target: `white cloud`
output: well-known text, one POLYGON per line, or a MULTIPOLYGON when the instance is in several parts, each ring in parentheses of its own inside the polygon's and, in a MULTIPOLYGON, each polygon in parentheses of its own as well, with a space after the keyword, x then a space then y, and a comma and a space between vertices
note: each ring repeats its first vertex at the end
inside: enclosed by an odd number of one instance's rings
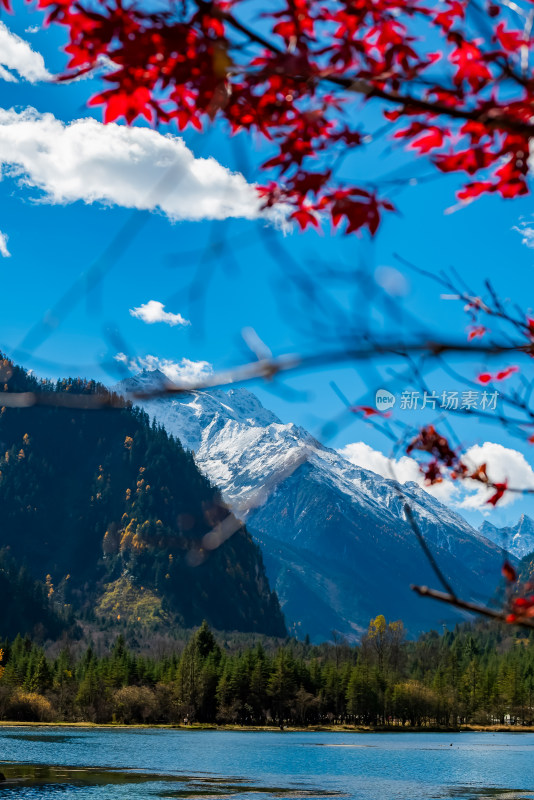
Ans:
POLYGON ((170 359, 163 359, 156 356, 149 355, 142 357, 129 358, 125 353, 118 353, 114 359, 127 366, 130 371, 135 372, 145 369, 150 371, 158 369, 172 382, 186 386, 193 386, 203 379, 209 377, 213 371, 212 365, 208 362, 204 361, 192 361, 184 357, 179 361, 174 361, 170 359))
POLYGON ((12 72, 16 72, 22 78, 32 83, 50 80, 51 76, 46 68, 42 55, 34 51, 28 43, 9 30, 4 23, 0 20, 0 63, 5 69, 0 69, 0 79, 17 82, 17 78, 12 72))
POLYGON ((151 300, 146 303, 136 308, 130 309, 130 314, 134 317, 139 319, 148 324, 153 324, 159 322, 163 322, 172 326, 180 325, 181 326, 187 326, 192 324, 179 313, 174 314, 164 310, 164 304, 158 301, 151 300))
POLYGON ((148 128, 99 123, 90 117, 65 124, 49 113, 41 114, 30 108, 22 112, 0 109, 0 166, 4 165, 4 173, 17 177, 22 185, 40 188, 47 202, 64 204, 80 200, 140 209, 160 210, 173 220, 225 219, 230 217, 257 218, 262 214, 256 191, 241 174, 232 172, 212 158, 196 158, 181 138, 170 134, 164 135, 148 128))
POLYGON ((0 254, 4 257, 10 257, 11 253, 9 252, 7 244, 8 236, 0 230, 0 254))
POLYGON ((374 449, 364 442, 355 442, 347 445, 339 451, 342 456, 355 465, 368 469, 386 478, 395 480, 402 484, 412 480, 443 503, 451 503, 458 487, 450 481, 446 481, 430 486, 426 486, 417 461, 409 456, 402 456, 398 459, 393 459, 374 449))
POLYGON ((17 77, 2 66, 0 64, 0 80, 5 80, 3 81, 14 83, 18 83, 17 77))
MULTIPOLYGON (((362 442, 348 444, 338 452, 352 463, 372 471, 386 478, 397 480, 401 484, 408 481, 415 481, 426 491, 445 504, 469 510, 492 511, 487 502, 495 490, 489 489, 479 482, 467 479, 460 482, 445 480, 432 486, 425 485, 424 478, 415 459, 404 455, 397 459, 392 459, 362 442)), ((467 450, 461 460, 472 469, 486 463, 488 477, 494 484, 508 481, 508 485, 515 489, 534 488, 534 471, 521 453, 494 442, 486 442, 481 445, 475 445, 467 450)), ((499 502, 499 507, 512 504, 523 497, 520 492, 506 492, 499 502)))
POLYGON ((530 222, 524 219, 519 221, 518 225, 513 227, 513 230, 519 233, 522 237, 522 244, 530 248, 534 248, 534 225, 532 221, 530 222))
MULTIPOLYGON (((485 462, 489 479, 494 483, 499 483, 507 481, 509 486, 515 489, 534 489, 534 472, 522 453, 493 442, 486 442, 481 445, 476 445, 467 450, 462 460, 470 467, 476 468, 485 462)), ((459 503, 459 507, 470 509, 477 508, 481 510, 487 505, 487 500, 495 492, 475 481, 467 480, 461 485, 468 490, 468 495, 459 503)), ((521 498, 522 494, 514 492, 506 492, 499 502, 499 507, 510 505, 521 498)))

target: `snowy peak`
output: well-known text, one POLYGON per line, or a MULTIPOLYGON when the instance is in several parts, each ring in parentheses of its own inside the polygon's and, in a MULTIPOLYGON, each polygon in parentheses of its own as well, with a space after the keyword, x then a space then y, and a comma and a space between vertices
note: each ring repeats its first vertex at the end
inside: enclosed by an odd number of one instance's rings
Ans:
MULTIPOLYGON (((275 586, 291 631, 309 634, 318 641, 329 637, 333 628, 355 638, 367 627, 370 618, 380 612, 392 620, 401 617, 414 633, 436 624, 445 612, 430 603, 421 602, 410 589, 410 583, 431 583, 435 578, 407 521, 404 506, 407 500, 432 552, 459 593, 468 598, 491 593, 500 574, 501 550, 495 543, 414 483, 399 484, 346 460, 340 453, 323 445, 302 427, 283 423, 248 390, 234 387, 228 391, 212 390, 140 401, 143 408, 191 451, 200 470, 220 489, 223 497, 261 546, 271 585, 275 586)), ((118 393, 150 388, 151 373, 144 373, 115 387, 118 393)))
POLYGON ((498 527, 486 521, 480 527, 480 532, 489 539, 507 550, 517 557, 522 558, 534 551, 534 521, 527 514, 522 514, 516 525, 512 526, 498 527))
POLYGON ((114 390, 121 394, 130 393, 160 389, 169 384, 169 380, 161 370, 157 369, 152 370, 144 369, 134 376, 125 379, 115 386, 114 390))
MULTIPOLYGON (((142 401, 144 409, 171 433, 179 438, 185 448, 194 451, 196 460, 201 469, 221 490, 225 499, 245 521, 250 512, 260 507, 295 472, 306 463, 317 485, 327 487, 356 510, 374 515, 384 524, 394 525, 405 518, 404 502, 409 501, 421 527, 433 540, 450 549, 455 549, 455 540, 467 536, 489 544, 495 542, 495 537, 473 529, 464 518, 445 506, 413 482, 408 482, 401 487, 395 482, 348 461, 338 452, 323 445, 305 430, 291 423, 283 424, 275 414, 265 408, 254 394, 243 388, 212 390, 142 401)), ((119 392, 132 392, 149 389, 151 384, 158 387, 168 379, 158 370, 144 372, 119 384, 115 389, 119 392)))
POLYGON ((243 388, 236 388, 225 391, 219 390, 216 395, 224 399, 224 406, 226 410, 232 414, 233 419, 237 420, 252 426, 265 426, 274 423, 282 424, 275 414, 264 408, 259 399, 251 392, 243 388))
MULTIPOLYGON (((276 415, 266 409, 255 395, 243 388, 233 388, 227 391, 214 389, 177 396, 161 397, 150 400, 144 400, 139 404, 171 433, 179 438, 184 448, 197 452, 205 441, 214 439, 227 423, 232 421, 246 427, 265 427, 274 423, 281 424, 276 415)), ((161 388, 169 384, 169 379, 159 370, 143 370, 142 372, 117 384, 113 390, 120 394, 127 394, 161 388)))

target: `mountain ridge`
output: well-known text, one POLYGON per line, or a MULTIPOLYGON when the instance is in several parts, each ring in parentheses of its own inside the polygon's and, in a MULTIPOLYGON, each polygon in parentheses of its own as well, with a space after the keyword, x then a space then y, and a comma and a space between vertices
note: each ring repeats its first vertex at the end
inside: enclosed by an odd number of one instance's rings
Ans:
POLYGON ((483 522, 479 529, 482 534, 507 550, 520 560, 534 551, 534 520, 525 514, 522 514, 515 525, 499 527, 494 525, 487 520, 483 522))

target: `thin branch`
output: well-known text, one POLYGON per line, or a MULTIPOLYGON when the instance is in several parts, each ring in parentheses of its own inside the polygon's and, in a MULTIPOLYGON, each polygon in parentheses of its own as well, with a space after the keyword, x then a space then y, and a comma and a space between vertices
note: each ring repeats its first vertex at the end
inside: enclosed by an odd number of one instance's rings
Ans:
POLYGON ((409 503, 405 502, 404 507, 406 518, 415 534, 422 549, 430 565, 438 578, 438 579, 447 592, 449 597, 457 598, 452 588, 439 567, 423 536, 416 521, 409 503))
MULTIPOLYGON (((478 604, 463 600, 450 593, 445 593, 437 590, 431 589, 426 586, 411 585, 411 589, 419 595, 423 597, 429 597, 448 604, 460 609, 467 611, 509 624, 505 613, 490 608, 484 605, 478 604)), ((530 629, 534 629, 534 620, 526 618, 518 618, 514 620, 514 625, 530 629)))
MULTIPOLYGON (((132 392, 130 396, 135 400, 147 400, 168 396, 184 394, 246 382, 256 379, 264 379, 271 380, 280 373, 290 372, 352 361, 364 361, 387 356, 406 357, 410 354, 426 354, 435 358, 446 352, 467 354, 475 356, 486 355, 496 356, 513 353, 527 353, 532 349, 532 345, 519 343, 515 345, 503 346, 496 344, 475 344, 467 342, 452 342, 423 341, 410 343, 378 342, 366 346, 306 355, 288 354, 276 357, 262 359, 217 372, 200 379, 193 383, 174 383, 169 380, 164 384, 146 391, 132 392)), ((11 406, 48 405, 53 404, 50 398, 55 393, 45 392, 18 392, 0 392, 0 405, 11 406)), ((65 396, 63 404, 88 408, 92 407, 115 406, 116 402, 105 394, 97 395, 69 395, 65 396), (70 399, 76 397, 80 400, 70 399)))

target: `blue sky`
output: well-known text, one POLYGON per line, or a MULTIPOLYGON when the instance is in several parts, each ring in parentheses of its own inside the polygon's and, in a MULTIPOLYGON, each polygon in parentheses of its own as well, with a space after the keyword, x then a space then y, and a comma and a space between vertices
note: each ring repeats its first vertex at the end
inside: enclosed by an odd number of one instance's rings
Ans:
MULTIPOLYGON (((209 184, 202 193, 186 181, 161 195, 175 216, 201 217, 198 221, 171 221, 168 214, 127 208, 132 171, 121 161, 120 138, 106 152, 91 162, 91 171, 67 173, 77 145, 70 142, 45 166, 39 159, 43 142, 63 142, 63 123, 91 117, 100 122, 100 109, 88 109, 85 101, 101 86, 96 79, 58 85, 46 81, 44 70, 25 50, 19 64, 22 75, 10 63, 12 80, 3 80, 0 127, 13 138, 0 140, 4 177, 0 184, 1 208, 0 229, 7 237, 8 257, 0 258, 3 292, 0 348, 42 376, 54 377, 78 374, 112 383, 121 376, 114 358, 121 351, 140 364, 148 357, 175 362, 207 362, 218 370, 251 358, 240 332, 250 325, 275 354, 335 348, 340 316, 334 311, 324 320, 295 287, 295 267, 314 284, 320 303, 336 303, 357 332, 369 326, 380 336, 404 335, 407 329, 389 310, 372 306, 368 291, 359 291, 353 276, 362 273, 371 285, 391 268, 401 273, 402 299, 392 297, 392 304, 405 309, 430 336, 465 335, 467 320, 459 304, 439 299, 440 287, 402 267, 396 255, 434 272, 455 268, 476 292, 489 277, 502 296, 528 310, 534 254, 514 227, 534 221, 532 196, 506 202, 491 196, 448 214, 455 201, 456 178, 436 176, 431 166, 382 138, 360 155, 346 159, 345 173, 367 182, 408 176, 424 179, 400 190, 389 184, 386 189, 399 211, 388 216, 375 239, 322 232, 285 231, 262 219, 202 219, 211 201, 209 184), (119 236, 119 254, 106 269, 104 277, 89 291, 83 289, 55 330, 44 341, 32 334, 34 327, 76 281, 101 260, 119 236), (183 315, 190 325, 149 324, 129 312, 153 300, 163 304, 167 313, 183 315), (102 176, 116 202, 83 202, 91 185, 96 186, 102 176), (336 284, 328 270, 343 270, 346 279, 336 284), (33 146, 32 168, 18 166, 33 146)), ((331 382, 352 402, 372 404, 376 389, 388 385, 396 363, 384 361, 375 368, 355 364, 292 375, 279 386, 256 383, 249 387, 284 421, 303 425, 337 449, 361 442, 388 456, 392 445, 366 422, 346 412, 331 382)), ((249 200, 247 185, 258 179, 257 165, 262 158, 262 145, 241 135, 232 139, 218 126, 205 133, 184 133, 189 158, 214 159, 210 167, 221 182, 220 202, 225 204, 228 192, 241 218, 249 200), (229 170, 245 176, 231 177, 229 170)), ((42 55, 48 72, 57 74, 64 65, 61 28, 32 31, 41 18, 19 1, 15 15, 2 17, 9 29, 42 55)), ((519 451, 532 465, 533 445, 508 437, 500 427, 452 419, 459 441, 468 448, 489 441, 519 451)), ((143 142, 146 171, 133 181, 139 197, 146 198, 155 187, 149 157, 159 158, 167 145, 152 138, 143 142)), ((522 511, 534 514, 534 499, 524 497, 491 513, 495 524, 514 523, 522 511)), ((436 391, 464 389, 438 370, 428 376, 428 385, 436 391)), ((380 125, 376 110, 361 108, 357 112, 369 129, 380 125)), ((430 420, 422 412, 404 412, 403 420, 416 425, 430 420)), ((482 365, 472 362, 457 365, 467 375, 475 375, 482 365)), ((483 519, 481 510, 461 509, 475 525, 483 519)), ((509 466, 508 455, 494 448, 491 456, 509 466)), ((95 137, 95 126, 80 127, 80 136, 95 137)), ((395 393, 406 388, 397 380, 395 393)), ((531 363, 522 363, 527 377, 531 363)))

